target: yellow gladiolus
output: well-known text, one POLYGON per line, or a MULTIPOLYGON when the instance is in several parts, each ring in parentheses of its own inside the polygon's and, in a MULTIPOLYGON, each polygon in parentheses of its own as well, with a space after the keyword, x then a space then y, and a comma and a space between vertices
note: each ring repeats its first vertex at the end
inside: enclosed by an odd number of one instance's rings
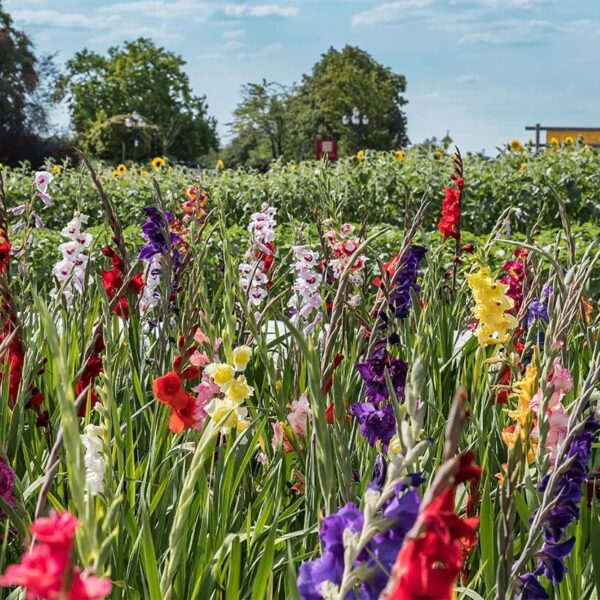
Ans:
POLYGON ((225 394, 231 400, 238 403, 242 402, 253 394, 253 388, 247 384, 246 378, 241 374, 237 379, 234 380, 227 386, 225 394))
POLYGON ((252 354, 252 350, 249 346, 243 345, 238 347, 233 350, 233 363, 237 371, 244 371, 248 364, 252 354))
POLYGON ((235 374, 234 368, 230 365, 225 363, 212 363, 207 365, 205 369, 206 374, 212 378, 216 384, 222 387, 227 386, 234 380, 235 374))

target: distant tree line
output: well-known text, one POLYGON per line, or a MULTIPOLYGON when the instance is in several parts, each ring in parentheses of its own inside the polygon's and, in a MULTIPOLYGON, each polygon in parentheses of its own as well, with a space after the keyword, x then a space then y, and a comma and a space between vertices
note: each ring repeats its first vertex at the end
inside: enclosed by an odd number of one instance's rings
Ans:
POLYGON ((75 146, 94 156, 109 160, 121 160, 126 150, 128 159, 162 155, 178 161, 213 164, 217 151, 229 166, 246 165, 261 169, 275 159, 300 160, 314 157, 316 139, 321 138, 338 138, 340 154, 353 153, 361 148, 396 149, 407 144, 405 106, 406 79, 377 62, 366 51, 346 45, 342 50, 329 49, 297 85, 287 87, 275 82, 248 83, 242 86, 241 99, 229 124, 231 139, 224 148, 220 148, 215 119, 209 115, 205 96, 194 95, 181 57, 143 38, 110 48, 105 56, 85 49, 77 53, 58 71, 51 57, 36 57, 31 42, 25 33, 15 29, 9 15, 3 11, 0 1, 0 163, 14 163, 26 159, 38 164, 47 156, 61 157, 74 153, 75 146), (71 130, 68 136, 48 136, 48 108, 55 102, 64 102, 70 114, 71 130), (370 117, 368 126, 356 128, 342 124, 342 115, 351 113, 355 106, 370 117))

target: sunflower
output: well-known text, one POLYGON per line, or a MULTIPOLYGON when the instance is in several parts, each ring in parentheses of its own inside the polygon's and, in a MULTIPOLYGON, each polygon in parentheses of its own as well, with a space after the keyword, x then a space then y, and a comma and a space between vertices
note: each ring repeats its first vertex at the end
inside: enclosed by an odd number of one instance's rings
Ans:
POLYGON ((221 159, 219 159, 216 164, 216 168, 219 170, 223 170, 225 169, 225 165, 223 160, 221 159))
POLYGON ((557 147, 560 146, 560 142, 559 141, 556 137, 552 137, 549 142, 551 146, 557 147))
POLYGON ((356 155, 358 162, 362 162, 364 160, 365 156, 365 151, 363 150, 359 150, 356 155))
POLYGON ((122 164, 118 164, 115 170, 119 177, 120 176, 124 175, 127 171, 127 167, 124 164, 120 163, 122 164))
POLYGON ((575 142, 574 141, 573 137, 569 136, 567 136, 564 141, 566 145, 571 145, 575 142))
POLYGON ((396 161, 401 162, 405 159, 406 155, 404 151, 402 150, 398 150, 394 153, 396 161))
POLYGON ((524 171, 527 167, 527 163, 524 162, 523 164, 522 162, 519 168, 520 171, 524 171))
POLYGON ((147 170, 142 170, 144 171, 141 171, 140 175, 143 177, 147 177, 149 174, 147 170))
POLYGON ((436 149, 433 154, 434 161, 435 160, 441 160, 443 156, 443 152, 439 149, 436 149))
POLYGON ((523 146, 519 140, 515 139, 513 139, 510 143, 510 147, 512 151, 517 152, 522 152, 523 150, 523 146))
POLYGON ((62 173, 62 167, 59 165, 56 165, 52 166, 52 173, 53 173, 58 175, 62 173))
POLYGON ((154 170, 158 170, 162 167, 165 162, 164 158, 160 157, 156 157, 152 159, 151 164, 154 170))

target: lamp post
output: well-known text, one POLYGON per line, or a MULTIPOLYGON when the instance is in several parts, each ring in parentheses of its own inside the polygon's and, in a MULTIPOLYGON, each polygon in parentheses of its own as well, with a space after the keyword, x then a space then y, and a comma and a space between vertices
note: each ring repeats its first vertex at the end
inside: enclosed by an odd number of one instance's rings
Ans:
POLYGON ((355 131, 362 143, 365 131, 370 121, 368 115, 360 112, 359 108, 355 106, 352 111, 351 115, 344 114, 342 117, 342 124, 346 127, 355 131))
MULTIPOLYGON (((145 120, 137 111, 133 111, 131 115, 127 116, 124 122, 125 127, 129 130, 134 129, 136 132, 138 129, 142 129, 147 126, 147 122, 145 120)), ((139 140, 136 134, 134 141, 133 160, 135 161, 137 149, 139 145, 139 140)), ((122 162, 125 163, 125 140, 122 140, 122 162)))

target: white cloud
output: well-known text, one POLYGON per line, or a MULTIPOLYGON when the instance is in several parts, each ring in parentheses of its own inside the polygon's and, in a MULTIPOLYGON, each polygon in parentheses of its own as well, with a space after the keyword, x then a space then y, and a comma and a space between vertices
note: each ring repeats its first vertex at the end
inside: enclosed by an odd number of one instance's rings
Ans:
POLYGON ((292 6, 285 6, 278 4, 250 5, 245 4, 227 4, 221 9, 227 16, 236 17, 262 17, 275 16, 288 18, 296 16, 299 12, 299 8, 292 6))
POLYGON ((238 50, 244 47, 244 44, 238 41, 234 40, 230 40, 223 44, 223 48, 227 50, 238 50))
POLYGON ((254 52, 240 52, 237 56, 241 59, 250 59, 261 58, 275 54, 279 53, 283 49, 283 45, 279 43, 271 43, 254 52))
POLYGON ((244 29, 237 29, 233 30, 228 30, 223 32, 223 37, 226 39, 236 39, 240 38, 244 36, 246 32, 244 29))
POLYGON ((117 2, 99 7, 94 11, 101 14, 124 15, 135 15, 137 19, 140 17, 160 19, 183 17, 184 16, 193 16, 201 20, 205 20, 211 16, 215 10, 213 5, 209 3, 196 0, 136 0, 129 2, 117 2))
POLYGON ((398 1, 381 4, 370 10, 359 13, 353 16, 351 21, 353 25, 391 24, 400 20, 404 17, 418 15, 422 10, 427 8, 433 4, 433 0, 398 0, 398 1))
POLYGON ((555 0, 451 0, 449 4, 456 6, 474 7, 486 9, 496 9, 508 10, 515 9, 530 10, 551 4, 555 0))
MULTIPOLYGON (((112 26, 104 20, 77 13, 64 13, 54 10, 42 10, 28 9, 15 11, 11 14, 15 21, 26 23, 28 25, 39 25, 51 27, 65 28, 102 29, 112 26)), ((115 21, 114 17, 111 21, 115 21)))
POLYGON ((474 74, 463 74, 459 76, 458 76, 456 80, 459 83, 468 84, 473 83, 477 83, 482 81, 482 77, 480 75, 474 74))

